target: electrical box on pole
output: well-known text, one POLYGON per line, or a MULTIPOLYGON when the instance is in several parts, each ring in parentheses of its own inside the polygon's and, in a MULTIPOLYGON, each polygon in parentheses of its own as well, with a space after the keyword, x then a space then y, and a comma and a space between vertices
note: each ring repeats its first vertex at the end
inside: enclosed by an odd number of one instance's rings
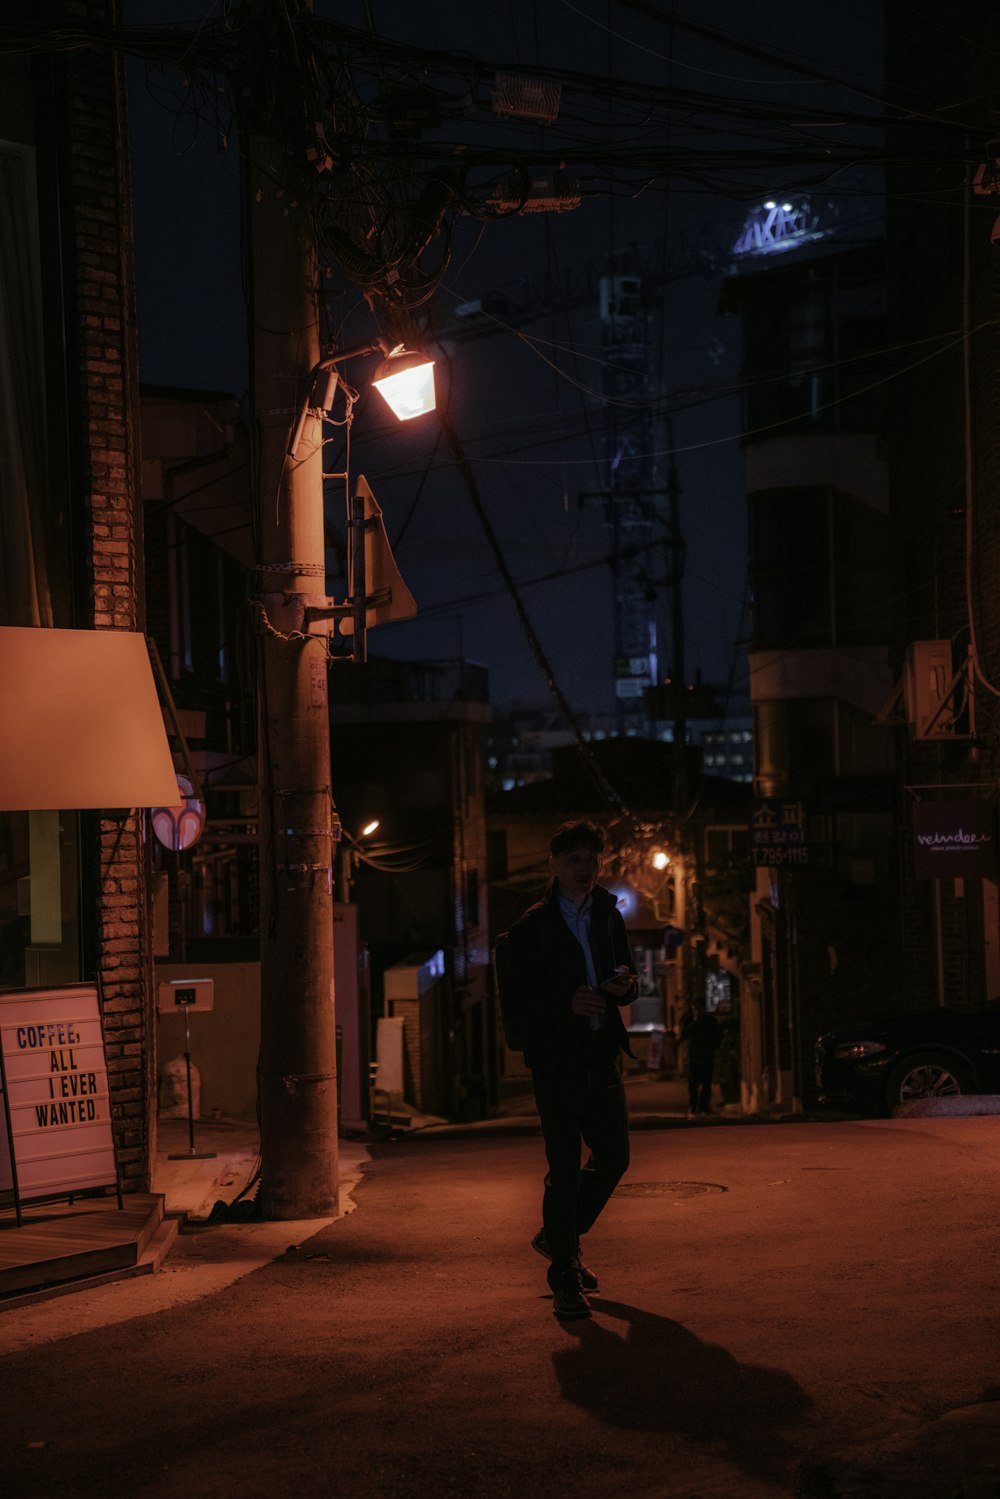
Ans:
POLYGON ((974 697, 971 684, 971 661, 967 658, 955 666, 952 641, 945 639, 916 641, 907 648, 903 682, 906 717, 915 739, 923 741, 956 741, 974 738, 974 697))

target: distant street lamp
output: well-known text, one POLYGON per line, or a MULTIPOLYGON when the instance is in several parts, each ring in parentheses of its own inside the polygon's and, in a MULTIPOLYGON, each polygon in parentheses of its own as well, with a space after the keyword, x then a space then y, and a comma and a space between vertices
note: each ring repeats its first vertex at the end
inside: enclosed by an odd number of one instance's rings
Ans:
POLYGON ((361 840, 368 838, 381 826, 379 818, 372 818, 361 828, 355 838, 348 829, 342 828, 343 837, 340 843, 340 872, 341 900, 345 903, 349 903, 352 897, 356 870, 360 860, 359 856, 361 840))

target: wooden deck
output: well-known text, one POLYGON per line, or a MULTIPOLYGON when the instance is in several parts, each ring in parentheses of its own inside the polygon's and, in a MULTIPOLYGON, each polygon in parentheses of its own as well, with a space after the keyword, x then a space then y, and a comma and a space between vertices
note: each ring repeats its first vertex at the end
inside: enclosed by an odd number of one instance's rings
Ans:
POLYGON ((164 1221, 162 1194, 132 1194, 125 1196, 120 1210, 115 1197, 78 1199, 72 1204, 22 1205, 22 1226, 18 1228, 13 1207, 0 1209, 0 1310, 29 1294, 33 1296, 71 1288, 79 1282, 118 1278, 154 1269, 177 1232, 177 1223, 172 1220, 164 1221))

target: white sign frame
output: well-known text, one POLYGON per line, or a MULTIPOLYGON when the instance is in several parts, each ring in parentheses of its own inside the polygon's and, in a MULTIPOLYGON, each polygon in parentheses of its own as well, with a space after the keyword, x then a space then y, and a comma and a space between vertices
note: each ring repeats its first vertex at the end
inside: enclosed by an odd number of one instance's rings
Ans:
POLYGON ((117 1192, 119 1208, 123 1205, 114 1137, 99 984, 81 983, 55 987, 0 990, 0 1078, 6 1139, 0 1139, 0 1190, 13 1191, 19 1226, 22 1202, 58 1199, 113 1186, 117 1192))

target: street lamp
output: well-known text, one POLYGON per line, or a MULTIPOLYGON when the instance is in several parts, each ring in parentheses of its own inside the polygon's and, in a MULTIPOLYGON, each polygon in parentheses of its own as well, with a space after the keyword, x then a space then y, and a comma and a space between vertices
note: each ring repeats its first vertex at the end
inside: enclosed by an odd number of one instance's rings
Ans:
POLYGON ((380 394, 400 421, 406 421, 434 410, 436 405, 434 382, 434 361, 419 353, 408 352, 400 344, 384 358, 372 379, 372 385, 380 394))
POLYGON ((377 340, 329 357, 312 368, 309 394, 303 405, 287 448, 288 457, 295 458, 307 420, 312 416, 328 417, 339 389, 343 392, 347 405, 349 422, 358 394, 342 377, 336 366, 351 359, 377 352, 384 354, 371 382, 399 421, 406 421, 435 410, 434 361, 421 353, 406 350, 403 344, 391 346, 384 340, 377 340))

